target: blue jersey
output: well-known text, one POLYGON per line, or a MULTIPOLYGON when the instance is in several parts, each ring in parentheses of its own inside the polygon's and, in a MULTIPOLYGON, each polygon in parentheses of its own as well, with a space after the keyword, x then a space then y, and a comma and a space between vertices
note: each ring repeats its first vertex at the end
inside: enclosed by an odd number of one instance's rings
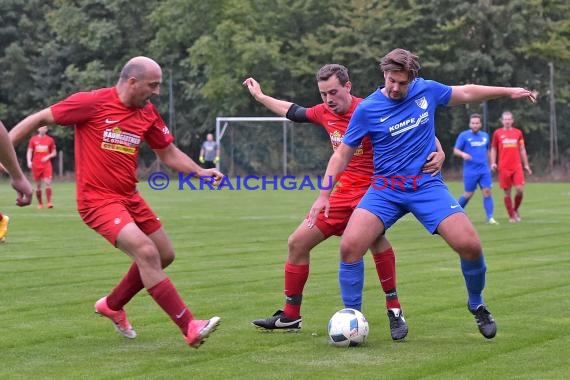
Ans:
MULTIPOLYGON (((352 147, 358 147, 365 136, 369 135, 373 144, 375 176, 391 179, 397 176, 408 178, 422 176, 417 182, 418 187, 430 181, 441 181, 441 174, 431 177, 431 174, 422 175, 422 168, 426 162, 429 154, 436 151, 435 134, 435 124, 434 120, 437 107, 447 105, 450 100, 452 91, 451 87, 435 81, 417 78, 409 86, 405 99, 393 100, 383 94, 380 87, 358 105, 351 119, 346 133, 342 142, 352 147)), ((406 188, 410 188, 408 181, 406 188)))
POLYGON ((474 133, 470 130, 466 130, 459 134, 454 147, 472 156, 471 160, 464 160, 463 168, 464 172, 475 173, 488 171, 488 150, 490 142, 488 134, 482 130, 474 133))

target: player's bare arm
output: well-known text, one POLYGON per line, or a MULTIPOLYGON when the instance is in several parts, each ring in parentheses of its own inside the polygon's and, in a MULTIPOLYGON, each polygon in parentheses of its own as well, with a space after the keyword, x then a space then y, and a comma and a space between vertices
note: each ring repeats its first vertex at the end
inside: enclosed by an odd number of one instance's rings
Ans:
POLYGON ((496 171, 497 167, 497 151, 495 147, 493 146, 490 151, 490 164, 491 170, 492 172, 496 171))
POLYGON ((38 112, 28 116, 17 124, 9 133, 12 143, 16 145, 33 132, 39 128, 44 125, 54 125, 55 121, 52 113, 49 107, 38 112))
POLYGON ((331 193, 338 180, 339 175, 343 172, 353 156, 356 149, 348 145, 341 143, 330 159, 323 179, 322 188, 318 197, 311 208, 307 221, 307 225, 310 229, 315 225, 317 217, 324 208, 325 217, 328 217, 329 207, 330 209, 329 198, 331 193))
POLYGON ((0 166, 4 168, 9 174, 11 178, 11 184, 18 195, 16 202, 17 206, 25 206, 30 204, 32 199, 32 187, 22 171, 18 163, 15 151, 11 143, 8 133, 3 124, 0 121, 0 166))
POLYGON ((436 152, 433 152, 428 155, 426 164, 423 167, 422 172, 428 174, 429 172, 433 176, 437 175, 441 170, 443 166, 445 159, 445 153, 440 142, 436 136, 436 148, 437 148, 436 152))
POLYGON ((471 155, 468 155, 470 154, 464 152, 457 148, 454 148, 453 151, 454 155, 459 157, 467 161, 472 159, 471 155))
POLYGON ((287 113, 293 103, 286 101, 277 99, 270 96, 264 94, 259 83, 255 79, 250 77, 246 79, 243 83, 244 86, 247 87, 250 93, 254 99, 279 116, 284 117, 287 113))
POLYGON ((509 97, 512 99, 521 99, 526 98, 533 103, 536 101, 537 92, 523 88, 486 86, 469 84, 468 85, 456 86, 452 86, 452 94, 448 106, 453 106, 463 104, 479 102, 504 97, 509 97))
POLYGON ((532 175, 532 171, 529 164, 528 160, 528 156, 526 150, 526 149, 523 144, 522 146, 519 147, 521 158, 521 160, 523 164, 524 169, 528 172, 529 175, 532 175))
POLYGON ((155 149, 154 151, 163 163, 173 170, 186 174, 195 173, 195 177, 205 178, 212 178, 214 187, 218 185, 224 176, 221 172, 216 169, 205 169, 200 166, 187 155, 181 151, 178 147, 171 143, 166 148, 160 149, 155 149))

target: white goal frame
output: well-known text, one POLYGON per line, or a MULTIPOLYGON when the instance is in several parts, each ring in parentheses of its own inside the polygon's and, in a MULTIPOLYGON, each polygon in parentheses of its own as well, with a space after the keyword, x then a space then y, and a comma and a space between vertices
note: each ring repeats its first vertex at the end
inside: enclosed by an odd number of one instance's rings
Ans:
MULTIPOLYGON (((219 145, 223 137, 230 122, 282 122, 283 140, 282 164, 283 176, 287 176, 287 166, 288 160, 287 153, 288 149, 287 142, 287 125, 293 122, 284 117, 216 117, 216 141, 219 145)), ((221 163, 217 163, 218 170, 221 163)))

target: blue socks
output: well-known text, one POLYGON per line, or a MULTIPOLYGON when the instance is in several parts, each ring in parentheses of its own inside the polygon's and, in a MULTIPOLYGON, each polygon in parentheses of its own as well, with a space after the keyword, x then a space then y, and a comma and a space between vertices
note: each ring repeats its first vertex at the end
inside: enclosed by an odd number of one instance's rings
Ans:
POLYGON ((461 268, 466 284, 468 295, 468 302, 470 310, 475 310, 479 305, 483 304, 482 292, 485 285, 485 279, 486 267, 483 254, 476 260, 470 261, 462 259, 460 260, 461 264, 461 268))
POLYGON ((490 195, 489 197, 483 197, 483 203, 485 211, 487 216, 487 220, 488 220, 493 217, 494 206, 493 199, 490 195))
POLYGON ((462 195, 457 200, 459 204, 462 208, 465 208, 469 200, 462 195))
POLYGON ((364 260, 362 259, 354 263, 348 263, 340 262, 339 273, 339 281, 341 293, 341 297, 344 304, 345 308, 352 308, 361 311, 362 301, 362 294, 364 282, 364 260))

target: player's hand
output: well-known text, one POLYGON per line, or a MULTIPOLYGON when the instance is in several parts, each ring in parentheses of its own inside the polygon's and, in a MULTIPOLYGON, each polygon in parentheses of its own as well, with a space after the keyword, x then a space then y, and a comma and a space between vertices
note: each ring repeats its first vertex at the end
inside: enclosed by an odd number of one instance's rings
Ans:
POLYGON ((324 215, 327 219, 329 215, 330 204, 329 201, 329 197, 321 194, 316 200, 312 206, 306 221, 308 228, 313 228, 315 225, 318 216, 324 208, 324 215))
POLYGON ((218 187, 218 186, 224 177, 224 174, 219 171, 216 169, 201 169, 197 174, 198 176, 206 182, 211 183, 214 187, 218 187))
POLYGON ((431 177, 437 175, 441 170, 443 166, 445 159, 445 153, 442 151, 431 152, 428 156, 426 164, 423 165, 422 172, 425 173, 431 173, 431 177))
POLYGON ((532 176, 532 171, 529 165, 525 165, 524 168, 530 176, 531 174, 532 176))
POLYGON ((21 207, 26 206, 31 204, 32 200, 32 186, 26 177, 24 176, 18 178, 12 179, 11 182, 12 187, 17 191, 18 197, 16 201, 17 206, 21 207))
POLYGON ((492 164, 491 165, 491 171, 494 172, 497 170, 497 165, 498 164, 494 163, 492 164))
POLYGON ((512 99, 516 99, 527 98, 530 102, 535 103, 536 103, 538 95, 538 93, 536 90, 532 90, 532 91, 525 88, 513 88, 510 96, 512 99))
POLYGON ((263 95, 260 85, 256 80, 251 77, 249 77, 243 82, 243 86, 247 87, 250 93, 253 97, 257 99, 259 96, 263 95))
POLYGON ((42 163, 45 163, 50 160, 50 157, 44 156, 46 157, 42 157, 41 160, 42 163))

